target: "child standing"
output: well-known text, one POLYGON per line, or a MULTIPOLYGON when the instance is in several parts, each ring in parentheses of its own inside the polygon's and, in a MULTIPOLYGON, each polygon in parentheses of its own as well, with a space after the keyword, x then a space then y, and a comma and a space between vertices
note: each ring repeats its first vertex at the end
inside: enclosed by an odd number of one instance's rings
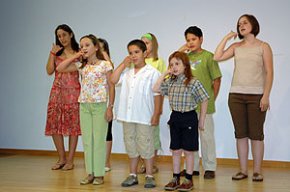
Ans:
MULTIPOLYGON (((165 72, 166 70, 166 66, 164 60, 158 57, 158 44, 157 39, 154 34, 150 33, 145 33, 141 38, 141 39, 146 45, 147 51, 147 55, 145 61, 148 64, 155 68, 161 73, 165 72)), ((157 156, 158 150, 161 150, 160 131, 160 127, 158 124, 154 129, 154 143, 155 155, 153 165, 153 174, 158 172, 158 168, 155 163, 156 158, 157 156)), ((143 162, 138 171, 138 173, 145 173, 146 171, 145 167, 144 162, 143 162)), ((164 97, 160 98, 162 99, 159 107, 162 115, 163 101, 164 97)))
POLYGON ((80 42, 81 50, 75 56, 64 61, 57 67, 58 71, 66 72, 78 70, 81 75, 81 93, 79 98, 80 106, 80 117, 82 136, 85 158, 86 173, 89 175, 79 183, 83 185, 91 183, 98 185, 104 183, 103 177, 105 172, 106 140, 108 121, 111 121, 113 116, 112 110, 115 93, 114 87, 109 81, 112 71, 112 67, 110 63, 104 60, 100 47, 98 39, 93 35, 88 35, 81 38, 80 42), (109 95, 109 103, 107 107, 107 95, 109 95), (76 62, 79 58, 81 62, 76 62))
POLYGON ((46 67, 47 73, 49 75, 55 74, 55 78, 51 89, 47 112, 47 119, 45 133, 46 136, 52 136, 59 158, 58 162, 54 164, 51 168, 53 170, 61 169, 66 171, 74 168, 73 160, 78 141, 78 137, 81 133, 80 127, 79 110, 79 104, 77 100, 80 93, 79 75, 77 71, 68 73, 60 73, 55 69, 63 60, 74 56, 79 51, 79 46, 75 39, 72 29, 67 24, 61 24, 55 30, 55 37, 56 43, 52 47, 46 67), (65 153, 64 140, 64 136, 69 136, 69 154, 67 159, 65 153))
POLYGON ((189 59, 185 53, 176 51, 169 56, 169 69, 160 76, 153 88, 154 92, 158 92, 164 95, 168 95, 169 101, 172 111, 169 122, 171 142, 170 143, 170 149, 172 150, 173 168, 173 179, 165 186, 165 190, 173 190, 177 189, 180 191, 190 191, 193 187, 193 183, 192 179, 194 151, 198 151, 198 130, 204 130, 204 123, 206 114, 208 95, 201 83, 197 80, 193 78, 190 67, 189 59), (182 153, 184 153, 186 158, 186 170, 185 179, 180 186, 180 162, 182 153), (198 103, 201 103, 200 116, 198 121, 196 110, 198 103), (169 74, 170 78, 166 78, 169 74))
MULTIPOLYGON (((200 132, 201 155, 202 161, 202 166, 204 170, 204 179, 211 179, 215 178, 216 164, 216 150, 214 132, 214 128, 213 115, 215 112, 215 101, 218 95, 220 87, 221 79, 221 72, 217 62, 213 60, 213 53, 206 50, 201 47, 203 42, 203 35, 202 30, 196 26, 192 26, 187 28, 184 34, 186 40, 186 44, 179 49, 179 51, 186 52, 189 58, 193 75, 201 82, 209 95, 210 99, 209 97, 207 112, 205 120, 205 129, 200 132)), ((197 150, 194 155, 194 168, 193 175, 199 175, 199 154, 197 150)), ((200 110, 198 106, 197 111, 200 110)))
MULTIPOLYGON (((108 122, 108 130, 106 138, 106 157, 105 168, 105 172, 107 172, 111 171, 111 167, 110 158, 112 147, 113 138, 112 133, 112 126, 113 120, 112 120, 108 122)), ((111 63, 111 64, 114 69, 114 66, 111 60, 110 56, 109 45, 107 41, 105 39, 99 38, 100 46, 105 60, 111 63)))
POLYGON ((160 73, 153 67, 145 63, 146 51, 146 46, 144 42, 140 40, 133 40, 127 46, 129 54, 114 72, 111 79, 114 84, 119 83, 122 85, 121 90, 119 108, 117 116, 117 119, 123 123, 123 131, 126 150, 130 159, 130 174, 121 184, 124 188, 138 184, 137 172, 137 168, 139 156, 145 160, 146 172, 144 188, 152 188, 156 186, 154 178, 152 174, 154 151, 154 133, 153 135, 154 126, 158 125, 160 116, 160 111, 159 107, 161 98, 159 94, 153 94, 152 87, 160 75, 160 73), (133 62, 134 68, 130 67, 133 62), (127 72, 123 70, 127 68, 127 72))

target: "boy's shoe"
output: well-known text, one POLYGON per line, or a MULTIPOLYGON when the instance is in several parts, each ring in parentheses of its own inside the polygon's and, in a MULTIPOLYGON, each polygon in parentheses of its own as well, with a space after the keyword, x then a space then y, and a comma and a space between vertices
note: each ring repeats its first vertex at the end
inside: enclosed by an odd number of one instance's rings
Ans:
POLYGON ((138 183, 138 179, 137 176, 129 175, 121 184, 122 187, 129 187, 135 185, 139 184, 138 183))
POLYGON ((156 185, 154 177, 147 176, 146 175, 145 180, 144 188, 152 188, 156 187, 156 185))
POLYGON ((192 175, 195 176, 199 176, 200 175, 199 171, 193 171, 192 175))
POLYGON ((183 182, 178 188, 179 191, 189 191, 193 189, 193 182, 192 181, 185 178, 183 182))
POLYGON ((173 191, 177 189, 180 185, 180 179, 176 178, 178 177, 173 177, 170 182, 166 185, 165 185, 164 189, 169 191, 173 191))
POLYGON ((205 171, 204 178, 205 179, 214 179, 215 177, 215 171, 205 171))

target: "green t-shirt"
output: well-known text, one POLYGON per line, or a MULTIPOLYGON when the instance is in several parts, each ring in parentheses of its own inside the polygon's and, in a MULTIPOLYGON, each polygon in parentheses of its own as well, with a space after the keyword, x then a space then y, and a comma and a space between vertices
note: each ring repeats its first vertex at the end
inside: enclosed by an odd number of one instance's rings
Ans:
MULTIPOLYGON (((208 105, 207 114, 211 114, 215 112, 215 103, 213 85, 213 80, 222 76, 221 73, 219 66, 217 62, 213 60, 213 54, 210 52, 206 50, 202 50, 201 52, 197 53, 188 53, 188 55, 190 62, 193 76, 194 76, 201 81, 207 92, 210 97, 208 103, 208 105)), ((197 109, 197 111, 200 111, 200 104, 197 109)))

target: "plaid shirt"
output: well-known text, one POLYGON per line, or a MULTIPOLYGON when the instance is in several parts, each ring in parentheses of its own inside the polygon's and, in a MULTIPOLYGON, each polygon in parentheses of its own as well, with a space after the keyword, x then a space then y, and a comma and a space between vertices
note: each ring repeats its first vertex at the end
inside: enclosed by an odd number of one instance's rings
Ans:
POLYGON ((163 95, 167 95, 169 98, 169 102, 172 110, 182 112, 186 112, 190 111, 195 110, 198 104, 199 103, 208 100, 209 97, 208 94, 201 83, 197 79, 193 79, 189 82, 187 86, 185 86, 184 82, 186 78, 183 74, 175 79, 166 79, 161 85, 161 94, 163 95))

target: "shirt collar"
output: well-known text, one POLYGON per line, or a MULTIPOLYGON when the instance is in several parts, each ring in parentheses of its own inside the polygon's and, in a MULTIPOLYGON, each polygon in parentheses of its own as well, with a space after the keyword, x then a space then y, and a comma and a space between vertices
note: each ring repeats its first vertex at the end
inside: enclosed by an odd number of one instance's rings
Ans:
POLYGON ((177 75, 176 81, 181 82, 183 82, 186 78, 187 77, 183 74, 182 74, 178 76, 177 75))

